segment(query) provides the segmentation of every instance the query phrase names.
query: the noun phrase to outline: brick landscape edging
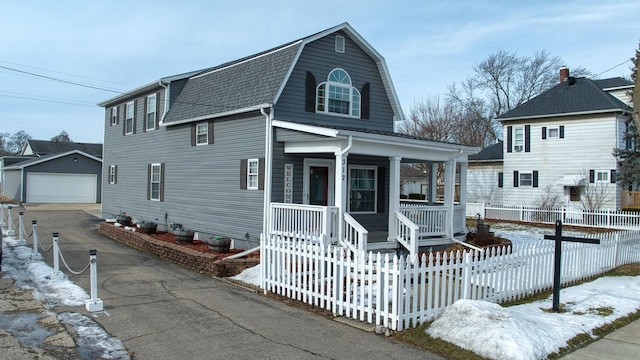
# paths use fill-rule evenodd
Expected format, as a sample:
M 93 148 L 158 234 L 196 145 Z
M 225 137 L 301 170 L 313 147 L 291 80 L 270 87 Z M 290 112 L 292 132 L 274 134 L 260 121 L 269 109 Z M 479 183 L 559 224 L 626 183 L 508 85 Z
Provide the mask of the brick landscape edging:
M 257 265 L 260 259 L 252 258 L 241 258 L 222 261 L 216 254 L 210 253 L 205 253 L 184 247 L 177 244 L 161 241 L 144 234 L 122 228 L 106 222 L 101 222 L 98 227 L 98 231 L 102 234 L 110 238 L 130 247 L 161 258 L 202 274 L 220 277 L 225 277 L 237 275 L 245 269 Z

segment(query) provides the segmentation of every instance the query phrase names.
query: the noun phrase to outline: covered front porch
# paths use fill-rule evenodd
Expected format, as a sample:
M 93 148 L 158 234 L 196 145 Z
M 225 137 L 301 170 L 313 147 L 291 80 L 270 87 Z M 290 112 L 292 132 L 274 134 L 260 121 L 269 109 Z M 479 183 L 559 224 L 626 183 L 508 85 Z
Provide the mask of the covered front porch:
M 328 245 L 341 246 L 355 254 L 365 254 L 369 251 L 398 250 L 413 257 L 419 250 L 464 241 L 466 234 L 465 217 L 467 156 L 479 150 L 475 148 L 453 144 L 435 142 L 397 134 L 386 134 L 328 128 L 274 120 L 274 158 L 282 158 L 282 183 L 285 194 L 269 194 L 265 210 L 265 237 L 295 237 Z M 400 163 L 421 163 L 429 169 L 429 195 L 426 200 L 413 202 L 400 200 Z M 440 177 L 444 187 L 444 199 L 436 201 L 439 167 L 444 169 Z M 276 160 L 271 182 L 278 184 L 281 174 Z M 454 199 L 456 179 L 459 179 L 459 202 Z

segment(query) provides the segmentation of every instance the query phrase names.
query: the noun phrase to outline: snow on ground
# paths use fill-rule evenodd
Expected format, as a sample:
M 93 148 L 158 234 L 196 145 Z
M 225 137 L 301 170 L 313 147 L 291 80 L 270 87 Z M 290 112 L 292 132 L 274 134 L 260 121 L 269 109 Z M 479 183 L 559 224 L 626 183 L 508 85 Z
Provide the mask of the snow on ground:
M 35 298 L 41 300 L 49 309 L 58 306 L 83 306 L 90 297 L 83 289 L 67 279 L 58 279 L 53 275 L 54 269 L 41 260 L 31 260 L 32 248 L 24 246 L 18 246 L 15 238 L 3 234 L 2 248 L 3 252 L 2 266 L 3 276 L 9 277 L 15 280 L 17 285 L 24 289 L 32 289 Z M 130 358 L 122 342 L 118 339 L 109 335 L 91 318 L 80 313 L 66 312 L 57 315 L 58 320 L 73 327 L 78 336 L 76 341 L 80 355 L 87 359 L 126 359 Z
M 592 330 L 614 321 L 640 309 L 640 276 L 632 277 L 602 277 L 588 283 L 562 289 L 560 295 L 560 300 L 565 312 L 559 313 L 552 312 L 552 298 L 521 305 L 506 307 L 485 301 L 459 300 L 447 308 L 439 319 L 434 321 L 426 331 L 433 337 L 439 338 L 488 358 L 495 359 L 542 359 L 566 346 L 568 341 L 579 334 L 586 333 L 592 336 Z M 541 240 L 544 234 L 552 234 L 556 231 L 552 228 L 540 228 L 517 224 L 501 224 L 490 227 L 496 235 L 510 240 L 514 243 Z M 260 286 L 260 264 L 232 278 Z M 563 235 L 583 237 L 594 234 L 588 231 L 563 230 Z

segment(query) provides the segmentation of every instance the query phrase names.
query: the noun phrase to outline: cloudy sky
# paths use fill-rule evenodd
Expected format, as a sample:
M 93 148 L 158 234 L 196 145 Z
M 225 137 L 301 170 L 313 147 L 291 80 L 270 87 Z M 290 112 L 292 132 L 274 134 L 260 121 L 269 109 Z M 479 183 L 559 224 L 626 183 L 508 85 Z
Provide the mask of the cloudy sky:
M 637 0 L 499 1 L 401 1 L 366 0 L 309 2 L 300 0 L 172 1 L 43 1 L 0 0 L 0 132 L 12 134 L 23 129 L 35 139 L 48 139 L 66 130 L 74 142 L 102 142 L 104 111 L 95 104 L 127 90 L 155 81 L 162 77 L 213 66 L 274 47 L 345 22 L 349 23 L 385 58 L 405 113 L 420 99 L 445 94 L 448 86 L 471 75 L 473 66 L 499 49 L 529 56 L 540 49 L 559 56 L 571 67 L 583 66 L 600 77 L 629 76 L 630 61 L 640 41 L 640 4 Z

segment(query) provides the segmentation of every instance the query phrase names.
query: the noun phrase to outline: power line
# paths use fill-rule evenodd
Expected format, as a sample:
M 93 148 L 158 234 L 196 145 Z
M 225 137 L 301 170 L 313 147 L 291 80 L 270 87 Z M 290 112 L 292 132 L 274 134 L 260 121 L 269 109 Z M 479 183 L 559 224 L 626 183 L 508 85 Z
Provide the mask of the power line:
M 125 86 L 128 87 L 132 87 L 132 85 L 115 82 L 112 81 L 99 79 L 80 75 L 69 73 L 54 70 L 26 65 L 5 61 L 0 60 L 0 63 L 2 63 L 21 66 L 23 67 L 46 71 L 56 73 L 87 79 L 92 80 L 108 83 Z
M 36 77 L 43 78 L 49 80 L 65 83 L 78 86 L 90 88 L 103 91 L 111 92 L 119 94 L 123 94 L 125 92 L 105 88 L 71 81 L 52 77 L 35 73 L 30 72 L 12 68 L 0 65 L 0 68 L 12 71 L 19 73 L 30 75 Z
M 630 61 L 628 60 L 626 60 L 622 62 L 600 73 L 595 76 L 596 78 L 607 72 L 612 70 Z
M 28 100 L 48 102 L 68 104 L 75 105 L 96 107 L 94 103 L 87 102 L 70 99 L 65 99 L 38 95 L 19 93 L 15 92 L 1 91 L 0 89 L 0 96 L 22 99 Z

